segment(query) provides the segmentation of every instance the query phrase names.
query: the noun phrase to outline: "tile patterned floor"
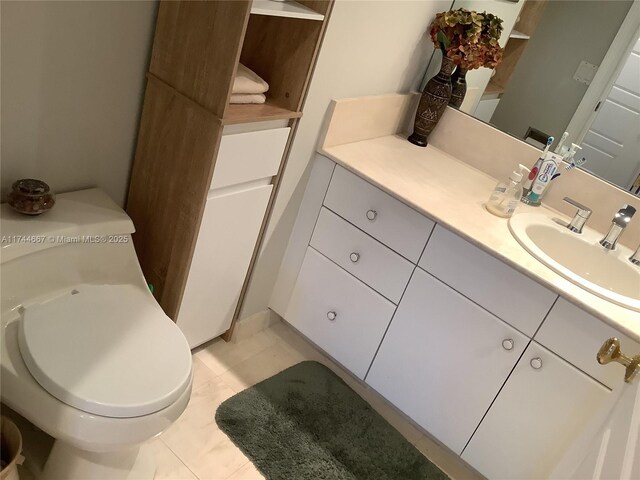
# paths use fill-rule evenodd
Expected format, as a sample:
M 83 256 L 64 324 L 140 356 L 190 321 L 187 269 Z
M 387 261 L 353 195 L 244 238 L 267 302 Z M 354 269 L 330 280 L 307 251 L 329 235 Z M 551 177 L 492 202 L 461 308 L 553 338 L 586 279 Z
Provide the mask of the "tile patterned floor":
M 262 476 L 245 456 L 217 426 L 214 419 L 215 412 L 220 403 L 236 393 L 281 371 L 303 360 L 316 360 L 326 365 L 342 378 L 424 454 L 455 480 L 473 480 L 483 478 L 461 463 L 455 455 L 440 446 L 414 426 L 375 393 L 343 370 L 284 323 L 279 322 L 249 337 L 228 343 L 218 339 L 194 351 L 194 382 L 191 402 L 184 413 L 177 422 L 151 444 L 156 454 L 158 465 L 156 480 L 262 480 Z

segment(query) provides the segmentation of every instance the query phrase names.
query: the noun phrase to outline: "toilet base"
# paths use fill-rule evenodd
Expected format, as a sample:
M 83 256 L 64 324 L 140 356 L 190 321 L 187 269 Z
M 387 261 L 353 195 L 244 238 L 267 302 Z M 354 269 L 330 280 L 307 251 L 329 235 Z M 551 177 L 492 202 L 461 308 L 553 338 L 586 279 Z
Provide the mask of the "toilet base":
M 114 452 L 91 452 L 79 449 L 56 439 L 43 471 L 41 480 L 88 480 L 153 480 L 156 469 L 155 460 L 150 446 L 146 445 Z

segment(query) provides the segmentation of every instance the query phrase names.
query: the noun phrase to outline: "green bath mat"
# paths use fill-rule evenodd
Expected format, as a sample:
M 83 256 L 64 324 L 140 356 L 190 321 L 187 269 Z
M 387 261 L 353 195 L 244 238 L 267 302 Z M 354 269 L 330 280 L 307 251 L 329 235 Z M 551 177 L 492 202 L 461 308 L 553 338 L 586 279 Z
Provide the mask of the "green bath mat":
M 216 423 L 250 459 L 268 480 L 443 480 L 449 478 L 408 442 L 358 395 L 328 368 L 316 362 L 306 360 L 232 397 L 221 404 L 216 413 Z

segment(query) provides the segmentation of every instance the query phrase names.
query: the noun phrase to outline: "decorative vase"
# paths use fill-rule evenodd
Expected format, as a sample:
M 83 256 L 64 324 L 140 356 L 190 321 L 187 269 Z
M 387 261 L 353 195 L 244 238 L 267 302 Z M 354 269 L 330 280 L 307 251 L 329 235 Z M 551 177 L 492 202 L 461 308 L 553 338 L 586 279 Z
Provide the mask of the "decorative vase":
M 455 67 L 453 61 L 447 57 L 444 51 L 440 70 L 437 75 L 430 79 L 423 91 L 419 103 L 414 123 L 414 131 L 408 138 L 409 141 L 417 146 L 426 147 L 428 137 L 437 124 L 444 112 L 451 96 L 452 85 L 451 80 L 451 75 Z
M 459 66 L 458 66 L 452 76 L 452 91 L 450 100 L 449 105 L 456 108 L 460 108 L 461 104 L 462 104 L 466 94 L 467 89 L 466 76 L 467 70 Z

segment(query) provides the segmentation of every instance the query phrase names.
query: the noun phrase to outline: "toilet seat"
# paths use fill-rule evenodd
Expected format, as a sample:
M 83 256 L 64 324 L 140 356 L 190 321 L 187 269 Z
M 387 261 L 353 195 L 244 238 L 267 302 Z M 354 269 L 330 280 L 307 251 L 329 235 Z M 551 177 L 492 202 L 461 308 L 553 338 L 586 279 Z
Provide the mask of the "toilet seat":
M 191 359 L 187 342 L 175 323 L 168 318 L 148 293 L 133 285 L 83 285 L 67 294 L 45 303 L 35 304 L 24 308 L 18 334 L 20 353 L 28 369 L 37 382 L 52 395 L 67 404 L 86 412 L 102 416 L 123 418 L 147 415 L 167 407 L 177 400 L 189 386 L 191 377 Z

